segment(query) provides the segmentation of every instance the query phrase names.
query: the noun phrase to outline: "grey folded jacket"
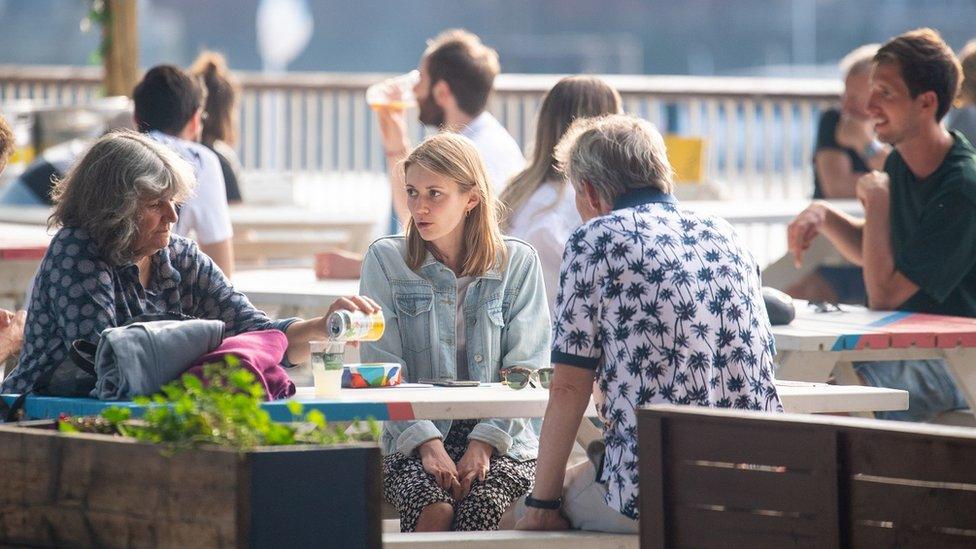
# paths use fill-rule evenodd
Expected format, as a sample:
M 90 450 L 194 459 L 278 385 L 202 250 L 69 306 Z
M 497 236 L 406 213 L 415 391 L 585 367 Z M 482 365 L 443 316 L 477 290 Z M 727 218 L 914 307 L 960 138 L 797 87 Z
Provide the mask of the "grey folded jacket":
M 102 400 L 126 400 L 135 396 L 152 394 L 159 391 L 162 386 L 178 377 L 191 366 L 196 359 L 218 347 L 223 339 L 224 322 L 217 320 L 194 319 L 181 321 L 171 320 L 140 322 L 104 330 L 101 335 L 95 356 L 96 385 L 90 396 Z

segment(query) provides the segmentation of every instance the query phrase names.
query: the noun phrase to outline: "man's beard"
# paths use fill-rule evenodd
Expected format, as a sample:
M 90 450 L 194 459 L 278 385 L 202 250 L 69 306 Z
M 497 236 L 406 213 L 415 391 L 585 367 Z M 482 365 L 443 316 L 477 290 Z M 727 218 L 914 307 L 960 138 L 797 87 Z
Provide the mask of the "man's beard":
M 418 102 L 419 114 L 418 118 L 423 125 L 440 128 L 444 125 L 445 119 L 444 109 L 436 104 L 430 92 L 423 100 Z

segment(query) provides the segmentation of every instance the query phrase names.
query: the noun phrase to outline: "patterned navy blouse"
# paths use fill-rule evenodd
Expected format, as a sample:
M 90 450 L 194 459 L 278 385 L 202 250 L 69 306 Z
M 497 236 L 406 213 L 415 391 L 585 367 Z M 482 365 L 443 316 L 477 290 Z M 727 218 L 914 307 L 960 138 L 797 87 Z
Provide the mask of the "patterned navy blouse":
M 666 403 L 776 411 L 783 410 L 772 377 L 774 342 L 762 299 L 758 265 L 726 221 L 679 209 L 673 196 L 641 188 L 622 196 L 611 213 L 587 222 L 571 236 L 564 253 L 554 317 L 552 362 L 594 369 L 603 399 L 599 409 L 605 423 L 606 452 L 601 481 L 608 483 L 607 505 L 637 519 L 638 476 L 635 408 L 648 404 Z
M 77 338 L 96 342 L 103 329 L 126 324 L 132 318 L 145 313 L 178 313 L 198 318 L 223 320 L 226 324 L 226 335 L 273 328 L 285 331 L 295 319 L 273 321 L 251 304 L 245 296 L 236 290 L 211 259 L 200 251 L 195 243 L 183 237 L 172 235 L 168 246 L 152 256 L 153 275 L 148 289 L 139 282 L 138 269 L 134 264 L 113 267 L 100 258 L 96 245 L 84 229 L 62 227 L 53 238 L 34 280 L 19 363 L 3 383 L 2 392 L 20 393 L 32 388 L 34 381 L 44 372 L 62 363 L 68 355 L 69 344 Z

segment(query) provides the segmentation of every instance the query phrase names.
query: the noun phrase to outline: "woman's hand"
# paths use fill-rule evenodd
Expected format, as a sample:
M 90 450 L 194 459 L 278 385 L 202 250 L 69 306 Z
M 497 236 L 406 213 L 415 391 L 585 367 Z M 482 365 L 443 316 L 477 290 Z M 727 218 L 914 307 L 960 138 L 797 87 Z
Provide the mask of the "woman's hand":
M 438 439 L 432 439 L 419 446 L 418 451 L 421 457 L 424 470 L 433 476 L 437 484 L 446 491 L 452 491 L 458 484 L 458 471 L 455 464 L 444 448 L 442 440 Z
M 381 311 L 380 306 L 373 300 L 365 296 L 351 296 L 340 298 L 331 304 L 326 315 L 308 320 L 299 320 L 291 324 L 284 333 L 288 339 L 288 348 L 286 354 L 287 360 L 294 364 L 306 362 L 310 358 L 309 341 L 328 339 L 329 335 L 327 320 L 330 315 L 337 310 L 360 311 L 369 314 Z M 358 342 L 347 342 L 351 346 L 356 346 Z
M 370 298 L 365 296 L 356 295 L 340 298 L 332 303 L 325 315 L 317 319 L 324 338 L 329 336 L 327 321 L 328 317 L 337 310 L 360 311 L 369 314 L 381 311 L 381 307 L 374 301 Z M 355 347 L 358 346 L 359 341 L 350 341 L 345 344 Z
M 493 447 L 488 443 L 478 440 L 469 439 L 469 444 L 467 449 L 457 465 L 459 484 L 451 493 L 457 502 L 468 495 L 475 480 L 483 482 L 488 474 Z
M 326 318 L 334 312 L 338 310 L 359 311 L 369 314 L 381 311 L 381 307 L 373 300 L 366 296 L 354 295 L 356 296 L 341 297 L 331 304 L 325 316 Z

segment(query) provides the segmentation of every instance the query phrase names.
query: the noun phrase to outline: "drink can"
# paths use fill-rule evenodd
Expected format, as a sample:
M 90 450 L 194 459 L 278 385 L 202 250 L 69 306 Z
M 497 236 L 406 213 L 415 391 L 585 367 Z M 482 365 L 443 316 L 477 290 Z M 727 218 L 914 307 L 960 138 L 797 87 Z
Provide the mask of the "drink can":
M 328 331 L 330 339 L 348 341 L 375 341 L 381 338 L 385 329 L 385 320 L 381 311 L 371 314 L 367 314 L 361 311 L 338 310 L 331 314 L 327 320 Z

